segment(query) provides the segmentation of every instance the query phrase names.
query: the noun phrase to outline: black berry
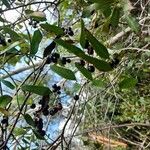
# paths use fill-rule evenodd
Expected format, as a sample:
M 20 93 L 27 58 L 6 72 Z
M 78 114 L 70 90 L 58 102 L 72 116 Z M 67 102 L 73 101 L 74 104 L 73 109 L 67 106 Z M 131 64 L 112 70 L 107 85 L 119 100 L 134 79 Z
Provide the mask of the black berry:
M 49 111 L 45 109 L 43 112 L 43 114 L 44 116 L 48 116 L 49 115 Z
M 13 41 L 10 39 L 8 39 L 7 42 L 10 43 Z
M 46 61 L 46 64 L 50 64 L 52 62 L 51 57 L 48 57 Z
M 52 108 L 49 112 L 50 115 L 53 116 L 58 112 L 58 110 L 55 106 L 54 108 Z
M 75 95 L 74 98 L 74 100 L 79 100 L 79 95 Z
M 67 60 L 66 57 L 62 57 L 61 59 L 61 63 L 65 65 Z
M 67 61 L 66 59 L 67 63 L 71 63 L 71 59 L 67 59 Z
M 41 130 L 37 131 L 39 132 L 41 136 L 45 136 L 46 133 L 45 130 Z
M 115 68 L 119 63 L 120 62 L 118 58 L 116 58 L 113 60 L 112 61 L 110 64 L 112 68 Z
M 72 31 L 68 31 L 68 35 L 73 36 L 74 34 L 74 32 Z
M 29 107 L 32 109 L 34 109 L 36 106 L 34 103 Z
M 1 122 L 3 124 L 8 124 L 8 119 L 7 118 L 3 118 Z
M 57 94 L 61 94 L 61 91 L 57 91 Z
M 53 63 L 57 63 L 58 59 L 58 58 L 52 55 L 51 58 L 51 59 Z
M 53 53 L 52 56 L 58 58 L 56 59 L 60 58 L 60 54 L 58 53 Z
M 95 71 L 95 67 L 91 65 L 90 66 L 89 64 L 88 69 L 90 72 L 94 72 Z
M 92 46 L 88 46 L 87 52 L 89 55 L 93 55 L 94 54 L 94 50 L 93 50 Z
M 61 103 L 58 103 L 56 106 L 57 110 L 62 110 L 62 108 L 63 108 Z
M 80 60 L 79 64 L 83 66 L 85 65 L 85 61 L 84 60 Z

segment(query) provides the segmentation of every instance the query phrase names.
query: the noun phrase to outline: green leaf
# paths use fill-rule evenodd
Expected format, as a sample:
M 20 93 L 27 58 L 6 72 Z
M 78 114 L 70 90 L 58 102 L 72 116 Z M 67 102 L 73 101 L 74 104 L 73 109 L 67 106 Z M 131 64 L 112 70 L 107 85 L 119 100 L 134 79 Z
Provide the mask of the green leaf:
M 105 62 L 107 61 L 100 60 L 96 58 L 86 55 L 84 55 L 83 59 L 92 64 L 100 71 L 107 71 L 105 72 L 110 71 L 112 70 L 112 68 L 109 63 Z
M 133 78 L 133 77 L 127 77 L 125 78 L 119 83 L 119 87 L 122 89 L 129 89 L 134 88 L 138 81 L 136 81 L 138 80 Z
M 33 20 L 40 21 L 46 21 L 46 14 L 44 12 L 40 11 L 33 11 L 33 13 L 31 9 L 31 11 L 27 10 L 29 11 L 26 11 L 26 14 L 27 12 L 31 19 L 32 18 Z
M 126 19 L 129 26 L 134 32 L 138 33 L 140 29 L 140 28 L 139 24 L 135 18 L 130 15 L 126 15 Z
M 83 20 L 81 20 L 81 30 L 80 41 L 80 45 L 84 48 L 85 48 L 86 40 L 85 29 Z
M 12 98 L 12 97 L 8 95 L 4 95 L 0 97 L 0 107 L 4 108 L 11 102 Z
M 116 6 L 113 10 L 110 20 L 110 25 L 111 23 L 112 27 L 117 27 L 119 22 L 120 14 L 120 12 L 121 8 L 117 7 Z
M 60 45 L 67 49 L 68 51 L 68 52 L 72 53 L 81 58 L 84 60 L 85 60 L 90 63 L 94 65 L 98 70 L 103 71 L 108 71 L 112 70 L 111 65 L 106 62 L 102 60 L 100 60 L 96 58 L 94 58 L 85 54 L 81 49 L 73 45 L 67 43 L 60 39 L 56 39 L 55 42 Z
M 57 74 L 66 79 L 71 80 L 76 80 L 76 78 L 73 72 L 70 70 L 63 67 L 55 66 L 57 65 L 52 65 L 51 67 L 52 71 L 56 72 Z
M 107 48 L 96 39 L 87 29 L 86 32 L 86 36 L 88 40 L 91 44 L 93 48 L 97 54 L 99 56 L 106 59 L 109 58 L 109 54 Z
M 28 124 L 34 127 L 35 127 L 35 124 L 32 118 L 29 114 L 25 114 L 24 117 L 24 118 Z
M 41 96 L 47 95 L 51 93 L 50 89 L 47 87 L 42 86 L 30 85 L 24 85 L 23 87 L 22 85 L 22 90 L 26 91 L 40 95 L 43 95 Z
M 14 53 L 14 48 L 20 44 L 20 43 L 21 42 L 18 41 L 14 42 L 14 43 L 10 45 L 5 49 L 1 52 L 0 51 L 0 56 L 6 53 Z M 16 50 L 16 52 L 17 52 L 17 51 Z
M 26 132 L 26 130 L 22 128 L 15 127 L 13 131 L 13 134 L 15 134 L 15 136 L 21 136 L 25 134 Z
M 88 70 L 79 64 L 77 63 L 75 63 L 75 65 L 78 69 L 87 79 L 92 80 L 93 80 L 92 75 Z
M 40 43 L 42 39 L 42 35 L 40 31 L 38 30 L 36 30 L 33 35 L 31 43 L 31 49 L 30 53 L 31 55 L 35 55 L 37 53 L 39 46 Z
M 15 87 L 12 83 L 6 80 L 2 79 L 1 78 L 1 82 L 5 85 L 11 89 L 14 89 Z
M 60 39 L 55 39 L 54 41 L 58 44 L 62 46 L 68 50 L 68 52 L 72 53 L 79 57 L 83 57 L 85 55 L 83 51 L 79 48 L 64 41 Z
M 10 35 L 11 39 L 14 41 L 20 40 L 21 38 L 15 31 L 8 27 L 4 27 L 3 30 Z
M 92 85 L 99 87 L 104 87 L 105 84 L 103 80 L 101 79 L 96 79 L 92 81 Z
M 56 34 L 57 35 L 63 35 L 64 33 L 63 29 L 57 26 L 48 24 L 49 23 L 44 23 L 46 24 L 40 24 L 41 27 L 48 32 L 51 32 Z
M 105 10 L 110 8 L 110 5 L 111 7 L 114 2 L 114 0 L 93 0 L 91 1 L 97 4 L 97 9 L 100 8 L 98 9 Z

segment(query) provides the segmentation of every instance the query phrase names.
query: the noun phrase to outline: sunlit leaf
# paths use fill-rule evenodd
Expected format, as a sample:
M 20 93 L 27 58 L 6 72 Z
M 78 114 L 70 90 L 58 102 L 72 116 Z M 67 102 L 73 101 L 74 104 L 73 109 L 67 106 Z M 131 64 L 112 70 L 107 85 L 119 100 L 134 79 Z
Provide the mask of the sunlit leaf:
M 12 97 L 8 95 L 4 95 L 0 97 L 0 107 L 4 108 L 11 102 L 12 98 Z
M 130 15 L 126 15 L 126 19 L 128 24 L 133 31 L 137 33 L 139 32 L 140 28 L 139 24 L 135 18 Z
M 78 69 L 87 79 L 92 80 L 93 80 L 91 72 L 90 72 L 85 68 L 79 64 L 77 63 L 75 63 L 75 65 Z
M 70 70 L 63 67 L 60 67 L 56 65 L 52 65 L 51 67 L 52 71 L 56 72 L 57 74 L 66 79 L 71 80 L 76 80 L 76 78 L 73 72 Z
M 28 124 L 34 127 L 35 127 L 35 124 L 32 118 L 29 114 L 25 114 L 24 117 L 24 118 Z
M 51 32 L 56 34 L 57 35 L 63 35 L 64 33 L 63 29 L 57 26 L 48 24 L 49 23 L 44 23 L 46 24 L 40 24 L 41 27 L 48 32 Z
M 13 131 L 13 134 L 17 136 L 21 136 L 25 134 L 26 132 L 26 130 L 22 128 L 15 127 Z
M 101 43 L 87 30 L 86 31 L 86 36 L 88 40 L 91 44 L 93 48 L 97 54 L 99 56 L 106 59 L 107 58 L 109 58 L 109 54 L 107 48 Z
M 43 95 L 41 96 L 46 95 L 47 95 L 51 93 L 50 89 L 47 87 L 42 86 L 30 85 L 24 85 L 23 87 L 22 85 L 22 90 L 26 91 L 40 95 Z
M 44 12 L 40 11 L 34 11 L 34 12 L 29 14 L 30 17 L 35 20 L 40 21 L 46 21 L 46 14 Z
M 136 81 L 138 80 L 132 77 L 128 77 L 124 78 L 119 84 L 119 87 L 122 89 L 129 89 L 134 88 L 138 81 Z
M 36 30 L 33 35 L 31 43 L 31 49 L 30 54 L 33 55 L 37 53 L 39 46 L 40 43 L 42 39 L 42 35 L 40 31 L 38 30 Z

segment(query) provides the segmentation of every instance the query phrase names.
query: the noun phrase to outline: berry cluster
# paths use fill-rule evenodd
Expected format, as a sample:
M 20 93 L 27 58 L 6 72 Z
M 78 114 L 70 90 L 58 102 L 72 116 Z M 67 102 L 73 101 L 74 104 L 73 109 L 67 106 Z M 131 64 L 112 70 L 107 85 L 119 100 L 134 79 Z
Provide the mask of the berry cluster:
M 3 119 L 1 121 L 2 126 L 6 128 L 8 125 L 8 117 L 7 116 L 3 116 Z
M 60 92 L 61 88 L 61 87 L 56 84 L 54 84 L 53 86 L 52 84 L 53 91 L 54 93 L 61 94 L 61 90 Z
M 33 28 L 37 28 L 37 26 L 39 23 L 39 21 L 37 20 L 33 20 L 35 19 L 30 18 L 29 25 L 33 27 Z
M 46 133 L 44 129 L 43 131 L 43 119 L 41 118 L 35 118 L 34 122 L 37 129 L 37 131 L 41 136 L 45 136 Z
M 58 53 L 52 53 L 52 55 L 47 58 L 46 63 L 46 64 L 50 64 L 51 62 L 56 63 L 57 63 L 59 58 L 60 58 L 60 54 Z
M 75 35 L 74 34 L 74 33 L 71 27 L 65 29 L 63 28 L 65 34 L 71 36 Z
M 54 116 L 57 112 L 62 110 L 62 108 L 63 108 L 61 103 L 60 102 L 52 108 L 50 109 L 49 114 L 52 116 Z
M 71 59 L 64 57 L 61 58 L 61 62 L 64 66 L 66 63 L 71 63 Z

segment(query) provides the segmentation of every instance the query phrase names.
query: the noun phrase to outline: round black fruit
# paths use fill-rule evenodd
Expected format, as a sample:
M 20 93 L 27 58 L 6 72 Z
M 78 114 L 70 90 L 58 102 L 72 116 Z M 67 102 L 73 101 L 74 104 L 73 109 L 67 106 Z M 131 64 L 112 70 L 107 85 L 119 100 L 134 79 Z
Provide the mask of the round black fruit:
M 79 95 L 75 95 L 74 98 L 74 100 L 79 100 Z
M 88 65 L 88 69 L 90 72 L 94 72 L 95 71 L 95 67 L 91 65 L 89 67 Z
M 32 109 L 34 109 L 36 106 L 34 103 L 29 107 Z

